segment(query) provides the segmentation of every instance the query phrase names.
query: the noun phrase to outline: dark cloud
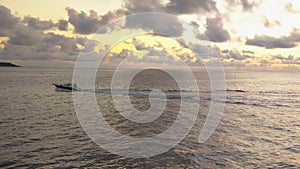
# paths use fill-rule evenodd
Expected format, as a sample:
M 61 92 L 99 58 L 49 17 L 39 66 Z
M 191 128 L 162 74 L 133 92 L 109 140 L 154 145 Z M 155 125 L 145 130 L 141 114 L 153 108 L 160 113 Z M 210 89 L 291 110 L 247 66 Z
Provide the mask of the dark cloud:
M 160 50 L 158 50 L 152 47 L 148 49 L 150 50 L 149 51 L 147 55 L 153 56 L 157 56 L 161 57 L 164 56 L 169 55 L 168 51 L 164 50 L 166 49 Z
M 292 48 L 296 46 L 294 42 L 288 41 L 288 39 L 284 37 L 282 38 L 278 38 L 267 36 L 255 36 L 254 39 L 248 39 L 246 42 L 247 45 L 251 45 L 255 46 L 264 47 L 267 49 L 280 48 Z
M 45 30 L 50 29 L 54 27 L 55 27 L 55 25 L 51 20 L 47 21 L 43 21 L 38 18 L 35 18 L 30 16 L 26 16 L 23 20 L 23 22 L 27 24 L 29 26 L 35 29 L 41 30 Z
M 72 55 L 73 54 L 77 54 L 81 51 L 85 52 L 89 52 L 93 50 L 99 43 L 93 40 L 89 40 L 89 42 L 87 38 L 75 37 L 77 38 L 65 37 L 64 35 L 60 35 L 52 33 L 47 33 L 44 37 L 42 44 L 44 44 L 47 46 L 51 47 L 55 46 L 55 47 L 60 49 L 59 52 L 61 52 Z M 82 49 L 78 48 L 78 45 L 84 46 L 84 49 L 80 50 Z M 86 45 L 87 41 L 89 43 Z
M 215 18 L 208 18 L 206 19 L 207 29 L 206 28 L 205 34 L 210 41 L 215 42 L 224 42 L 230 40 L 230 35 L 228 31 L 223 28 L 223 23 L 221 17 L 217 17 Z
M 11 14 L 11 10 L 7 8 L 4 6 L 0 5 L 0 29 L 12 29 L 17 25 L 18 19 L 17 17 L 16 17 Z
M 125 28 L 132 29 L 143 29 L 147 31 L 153 31 L 154 33 L 164 35 L 177 37 L 182 35 L 184 29 L 183 28 L 182 24 L 178 19 L 177 17 L 169 15 L 157 13 L 152 13 L 151 15 L 145 14 L 129 15 L 131 16 L 126 17 L 126 19 Z
M 222 61 L 225 66 L 234 66 L 243 67 L 252 63 L 249 62 L 254 59 L 255 59 L 254 53 L 250 51 L 241 51 L 241 52 L 236 49 L 227 49 L 221 50 L 216 46 L 205 46 L 197 44 L 194 44 L 190 43 L 189 45 L 195 53 L 195 54 L 199 55 L 196 62 L 198 65 L 202 63 L 200 59 L 205 59 L 207 63 L 211 65 L 215 65 Z
M 152 12 L 165 12 L 175 14 L 190 14 L 197 13 L 214 12 L 218 12 L 218 10 L 216 6 L 216 2 L 212 0 L 171 0 L 167 2 L 168 1 L 156 0 L 123 0 L 125 1 L 125 5 L 124 6 L 130 14 L 131 13 Z
M 63 35 L 59 35 L 54 33 L 48 33 L 44 34 L 43 32 L 30 27 L 27 27 L 22 29 L 23 30 L 15 34 L 7 44 L 5 44 L 5 48 L 1 52 L 2 55 L 11 58 L 15 59 L 19 59 L 44 60 L 52 59 L 67 60 L 74 60 L 79 54 L 79 52 L 88 52 L 93 51 L 95 47 L 99 44 L 95 41 L 90 41 L 87 49 L 84 45 L 87 40 L 86 38 L 82 38 L 78 37 L 77 38 L 67 37 Z M 82 45 L 82 47 L 78 46 Z
M 60 52 L 60 48 L 53 48 L 53 46 L 42 46 L 46 44 L 42 44 L 37 47 L 33 46 L 24 46 L 9 44 L 7 44 L 4 49 L 1 53 L 2 56 L 8 59 L 23 60 L 27 60 L 25 61 L 32 60 L 49 60 L 54 61 L 52 60 L 71 61 L 75 61 L 78 55 L 70 55 L 66 53 Z
M 163 9 L 164 6 L 163 5 L 161 0 L 124 0 L 125 5 L 123 6 L 131 13 L 136 13 L 147 12 L 151 12 L 155 11 L 158 12 Z
M 200 39 L 201 40 L 210 40 L 204 35 L 206 34 L 200 33 L 200 32 L 198 28 L 199 28 L 199 24 L 197 22 L 193 21 L 189 24 L 193 27 L 193 32 L 196 38 Z
M 29 46 L 14 45 L 10 43 L 6 43 L 8 44 L 5 44 L 5 48 L 4 49 L 0 51 L 0 53 L 3 58 L 12 59 L 22 59 L 26 60 L 29 59 L 34 58 L 35 54 L 35 49 Z
M 68 21 L 62 19 L 58 21 L 58 29 L 62 31 L 67 31 L 68 29 Z
M 281 55 L 276 55 L 272 56 L 272 59 L 278 60 L 281 62 L 279 63 L 286 64 L 293 64 L 300 65 L 300 57 L 296 57 L 292 55 L 290 55 L 287 57 L 285 57 Z
M 4 6 L 0 5 L 0 37 L 3 37 L 11 35 L 13 31 L 17 25 L 19 20 L 18 18 L 12 15 L 10 9 L 9 9 Z
M 300 42 L 300 31 L 295 29 L 293 32 L 291 32 L 289 36 L 283 36 L 278 38 L 265 35 L 260 36 L 256 35 L 253 39 L 248 39 L 246 42 L 247 45 L 251 45 L 255 46 L 264 47 L 267 49 L 280 48 L 292 48 L 297 46 L 298 45 L 296 44 Z
M 67 37 L 63 35 L 59 35 L 54 33 L 46 33 L 45 30 L 51 29 L 57 27 L 55 26 L 63 25 L 64 29 L 65 29 L 67 21 L 60 20 L 60 24 L 55 24 L 51 21 L 43 21 L 38 18 L 35 18 L 28 16 L 21 20 L 13 16 L 8 8 L 0 6 L 0 20 L 1 18 L 0 27 L 0 34 L 4 35 L 10 39 L 4 44 L 4 48 L 0 50 L 1 56 L 13 59 L 24 59 L 37 60 L 46 59 L 74 60 L 79 53 L 80 52 L 88 52 L 93 51 L 98 44 L 96 41 L 91 40 L 87 48 L 85 45 L 87 38 L 79 37 Z M 96 13 L 93 11 L 91 11 L 91 17 L 96 17 Z
M 169 0 L 171 1 L 167 4 L 166 5 L 166 11 L 171 13 L 178 14 L 191 14 L 195 13 L 214 12 L 218 12 L 218 10 L 216 6 L 216 2 L 212 0 Z
M 48 30 L 56 27 L 57 25 L 58 24 L 54 24 L 51 20 L 40 20 L 39 18 L 35 18 L 30 16 L 26 16 L 22 19 L 18 18 L 11 14 L 11 13 L 10 9 L 0 5 L 0 37 L 8 37 L 13 35 L 17 36 L 13 38 L 20 38 L 22 34 L 26 39 L 19 43 L 21 44 L 25 44 L 24 43 L 23 41 L 27 41 L 29 40 L 25 33 L 22 33 L 27 31 L 30 34 L 27 36 L 32 36 L 32 32 L 34 32 L 34 30 L 30 30 L 30 29 L 34 29 L 43 31 L 44 30 Z M 22 29 L 26 29 L 24 31 L 20 30 Z
M 223 53 L 229 53 L 231 51 L 229 49 L 225 49 L 225 50 L 220 51 Z
M 39 44 L 42 39 L 43 34 L 42 31 L 37 30 L 33 28 L 29 27 L 27 27 L 23 26 L 19 28 L 14 33 L 14 35 L 10 36 L 9 44 L 10 43 L 14 45 L 31 46 L 33 46 Z
M 95 33 L 101 26 L 100 22 L 97 17 L 89 16 L 85 13 L 83 12 L 79 13 L 74 9 L 70 8 L 66 8 L 67 11 L 69 16 L 69 22 L 74 26 L 76 34 L 77 33 L 84 34 L 88 34 Z
M 95 33 L 97 30 L 111 21 L 117 18 L 126 14 L 130 14 L 146 12 L 165 12 L 175 14 L 186 14 L 210 12 L 218 12 L 215 1 L 211 0 L 172 0 L 168 1 L 156 0 L 124 0 L 124 4 L 123 8 L 116 11 L 110 11 L 106 14 L 100 17 L 95 11 L 91 10 L 88 14 L 84 12 L 78 12 L 77 10 L 70 8 L 65 8 L 69 16 L 69 21 L 74 27 L 76 33 L 83 34 L 88 34 Z M 125 28 L 134 29 L 143 29 L 148 31 L 152 31 L 158 33 L 173 36 L 181 36 L 183 31 L 183 26 L 176 17 L 172 17 L 174 18 L 164 16 L 161 14 L 154 14 L 147 16 L 145 14 L 143 18 L 136 16 L 132 15 L 126 18 Z M 220 33 L 218 37 L 214 37 L 211 39 L 218 41 L 222 41 L 227 40 L 229 35 L 228 32 L 222 29 L 217 29 L 218 33 Z M 115 26 L 111 28 L 107 28 L 110 30 L 103 30 L 97 33 L 106 33 L 111 30 L 115 30 Z M 209 27 L 215 28 L 213 24 L 209 24 Z M 211 36 L 210 32 L 208 32 Z
M 205 46 L 198 44 L 189 43 L 189 46 L 193 52 L 203 58 L 213 57 L 217 57 L 217 55 L 218 51 L 213 47 L 209 46 Z
M 252 10 L 252 9 L 255 5 L 254 1 L 253 3 L 251 3 L 247 0 L 241 0 L 242 5 L 244 10 L 247 11 Z
M 218 12 L 218 9 L 216 7 L 216 2 L 212 0 L 172 0 L 168 1 L 158 0 L 124 0 L 124 6 L 127 14 L 148 12 L 159 12 L 175 14 L 180 14 L 178 15 L 185 14 L 202 13 L 209 12 Z M 154 13 L 150 16 L 146 16 L 142 17 L 135 16 L 127 17 L 125 27 L 131 29 L 143 29 L 148 31 L 152 31 L 160 34 L 172 36 L 181 36 L 183 32 L 183 26 L 176 17 L 172 17 L 174 18 L 164 16 L 161 14 L 154 14 Z
M 67 7 L 66 10 L 68 13 L 69 18 L 69 22 L 73 25 L 75 29 L 75 33 L 84 34 L 90 34 L 94 33 L 100 29 L 102 27 L 107 24 L 111 21 L 123 15 L 124 15 L 124 11 L 122 10 L 121 9 L 114 12 L 110 11 L 106 14 L 102 16 L 98 16 L 97 12 L 93 11 L 95 10 L 89 10 L 90 14 L 89 15 L 83 11 L 79 12 L 72 8 Z M 104 33 L 109 30 L 106 30 L 101 33 Z
M 293 42 L 300 42 L 300 29 L 294 29 L 290 34 L 288 38 L 288 40 L 292 41 Z
M 243 60 L 245 60 L 249 58 L 254 58 L 253 54 L 255 53 L 251 51 L 247 51 L 243 50 L 242 52 L 237 51 L 239 50 L 234 49 L 232 50 L 226 49 L 219 52 L 219 56 L 222 58 L 226 59 Z M 217 50 L 216 50 L 217 52 L 219 51 Z
M 241 60 L 245 60 L 249 58 L 251 58 L 255 57 L 247 54 L 242 54 L 237 51 L 234 51 L 233 50 L 229 51 L 226 55 L 221 56 L 224 58 L 228 59 Z

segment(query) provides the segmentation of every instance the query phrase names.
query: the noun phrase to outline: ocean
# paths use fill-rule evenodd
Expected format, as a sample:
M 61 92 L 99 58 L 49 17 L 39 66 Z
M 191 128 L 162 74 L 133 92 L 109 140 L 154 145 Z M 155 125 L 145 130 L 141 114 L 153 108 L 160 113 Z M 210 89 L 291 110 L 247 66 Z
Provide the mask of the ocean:
M 67 83 L 72 81 L 73 69 L 43 68 L 25 68 L 0 68 L 0 87 L 1 91 L 0 98 L 0 168 L 300 168 L 300 72 L 292 71 L 240 71 L 234 70 L 226 71 L 227 91 L 227 96 L 225 100 L 212 100 L 207 76 L 206 72 L 196 72 L 195 76 L 199 87 L 200 99 L 200 109 L 195 123 L 189 133 L 178 145 L 163 153 L 152 157 L 142 158 L 133 158 L 125 157 L 111 153 L 92 141 L 81 126 L 75 111 L 71 92 L 56 91 L 52 83 Z M 100 70 L 97 75 L 96 86 L 98 90 L 95 94 L 98 105 L 107 121 L 114 129 L 125 135 L 136 138 L 143 137 L 151 137 L 168 129 L 177 117 L 181 101 L 180 91 L 174 80 L 164 72 L 157 70 L 149 70 L 137 75 L 130 85 L 131 89 L 130 99 L 132 106 L 141 111 L 145 111 L 151 107 L 149 103 L 148 94 L 151 89 L 159 89 L 167 93 L 167 103 L 166 108 L 159 118 L 152 122 L 139 124 L 131 121 L 120 115 L 114 106 L 111 92 L 104 92 L 109 90 L 112 74 L 112 70 Z M 226 104 L 221 120 L 215 132 L 205 143 L 199 143 L 198 138 L 206 117 L 211 101 L 222 102 Z M 187 86 L 183 93 L 193 92 Z M 194 101 L 191 97 L 190 102 Z

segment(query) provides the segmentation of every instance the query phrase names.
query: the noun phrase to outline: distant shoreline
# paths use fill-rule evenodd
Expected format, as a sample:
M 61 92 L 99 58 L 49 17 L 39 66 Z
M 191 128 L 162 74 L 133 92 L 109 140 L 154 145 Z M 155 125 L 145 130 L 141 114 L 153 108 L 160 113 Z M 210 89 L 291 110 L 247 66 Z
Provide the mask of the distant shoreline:
M 14 63 L 6 62 L 0 62 L 0 67 L 21 67 L 21 66 L 13 64 Z

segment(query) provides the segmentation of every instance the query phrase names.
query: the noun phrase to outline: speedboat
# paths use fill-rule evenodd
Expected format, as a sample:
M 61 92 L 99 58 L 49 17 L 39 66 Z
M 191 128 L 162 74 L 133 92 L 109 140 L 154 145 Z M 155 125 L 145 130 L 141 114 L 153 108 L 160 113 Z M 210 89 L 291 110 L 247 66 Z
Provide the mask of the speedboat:
M 70 83 L 66 83 L 68 84 L 53 84 L 56 88 L 57 91 L 71 91 L 69 92 L 74 91 L 79 91 L 81 90 L 79 87 L 78 88 L 76 83 L 72 84 Z

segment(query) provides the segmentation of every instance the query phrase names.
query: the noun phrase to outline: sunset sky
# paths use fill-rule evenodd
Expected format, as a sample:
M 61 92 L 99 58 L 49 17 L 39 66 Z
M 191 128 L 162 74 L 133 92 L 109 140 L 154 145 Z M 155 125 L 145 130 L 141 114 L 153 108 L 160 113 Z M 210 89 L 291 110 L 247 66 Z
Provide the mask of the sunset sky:
M 200 39 L 203 32 L 210 41 L 210 45 L 218 55 L 226 67 L 235 68 L 246 68 L 289 69 L 300 68 L 300 0 L 294 0 L 277 1 L 271 0 L 141 0 L 116 0 L 112 1 L 94 0 L 53 0 L 49 1 L 31 0 L 24 1 L 18 0 L 0 0 L 0 61 L 10 61 L 31 66 L 55 65 L 64 64 L 72 65 L 81 51 L 90 49 L 84 49 L 85 42 L 89 39 L 97 40 L 97 38 L 101 39 L 92 50 L 98 52 L 106 48 L 112 47 L 104 63 L 110 65 L 116 58 L 121 59 L 129 55 L 136 57 L 136 63 L 142 58 L 153 63 L 159 63 L 163 62 L 172 63 L 181 58 L 188 63 L 197 63 L 199 59 L 192 51 L 205 50 L 205 46 L 200 46 L 190 41 L 189 34 L 182 21 L 188 23 L 193 29 L 193 38 Z M 97 30 L 119 18 L 132 14 L 143 12 L 156 12 L 172 14 L 177 17 L 158 27 L 151 26 L 162 18 L 144 20 L 139 23 L 125 19 L 123 26 L 107 30 L 103 33 L 94 34 Z M 113 46 L 108 46 L 110 39 L 105 39 L 105 34 L 115 34 L 117 39 L 131 31 L 146 30 L 166 31 L 166 27 L 174 37 L 170 38 L 147 34 L 129 38 Z M 186 48 L 178 43 L 179 39 L 188 44 L 191 49 Z M 206 62 L 213 61 L 208 58 Z

